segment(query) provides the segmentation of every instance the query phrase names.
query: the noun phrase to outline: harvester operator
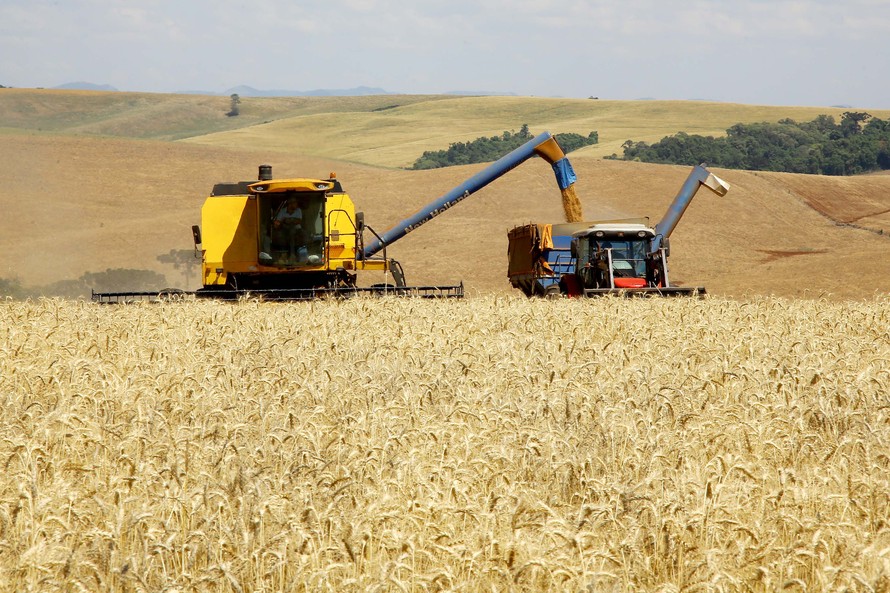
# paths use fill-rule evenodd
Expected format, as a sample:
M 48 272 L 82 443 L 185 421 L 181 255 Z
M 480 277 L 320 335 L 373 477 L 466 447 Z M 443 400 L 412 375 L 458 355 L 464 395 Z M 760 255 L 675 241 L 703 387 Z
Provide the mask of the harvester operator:
M 301 248 L 305 248 L 306 242 L 306 237 L 303 227 L 303 210 L 297 196 L 290 196 L 287 200 L 285 208 L 280 209 L 272 222 L 272 241 L 273 245 L 287 248 L 289 252 L 289 257 L 293 258 L 297 255 Z

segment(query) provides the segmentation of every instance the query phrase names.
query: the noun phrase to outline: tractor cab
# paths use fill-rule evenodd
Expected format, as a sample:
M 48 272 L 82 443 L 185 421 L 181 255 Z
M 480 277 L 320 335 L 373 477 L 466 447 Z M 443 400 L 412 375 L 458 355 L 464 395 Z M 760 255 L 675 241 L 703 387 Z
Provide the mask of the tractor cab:
M 584 288 L 593 289 L 632 289 L 662 286 L 665 277 L 664 258 L 661 253 L 652 254 L 650 250 L 655 234 L 654 230 L 642 224 L 598 224 L 572 235 L 572 251 L 576 259 L 577 274 Z

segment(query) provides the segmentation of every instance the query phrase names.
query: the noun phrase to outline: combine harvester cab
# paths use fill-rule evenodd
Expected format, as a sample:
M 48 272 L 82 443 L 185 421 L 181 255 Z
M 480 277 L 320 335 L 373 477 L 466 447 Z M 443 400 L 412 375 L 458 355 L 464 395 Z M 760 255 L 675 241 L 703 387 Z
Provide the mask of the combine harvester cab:
M 407 287 L 400 263 L 387 257 L 361 258 L 364 230 L 374 231 L 364 225 L 364 218 L 333 174 L 327 179 L 273 179 L 269 165 L 261 165 L 259 181 L 216 185 L 202 207 L 202 227 L 193 227 L 196 247 L 202 251 L 202 288 L 195 293 L 200 297 L 232 298 L 245 294 L 288 300 L 357 292 L 395 292 L 437 296 L 462 296 L 462 286 L 436 287 Z M 383 282 L 366 288 L 357 286 L 357 275 L 363 271 L 384 272 Z
M 704 186 L 721 196 L 726 194 L 730 186 L 701 165 L 694 168 L 663 218 L 653 229 L 646 218 L 555 225 L 532 224 L 514 228 L 508 234 L 508 277 L 512 285 L 530 296 L 595 296 L 609 294 L 622 294 L 626 296 L 658 295 L 663 296 L 705 294 L 705 287 L 678 287 L 670 283 L 667 259 L 669 255 L 669 237 L 700 187 Z

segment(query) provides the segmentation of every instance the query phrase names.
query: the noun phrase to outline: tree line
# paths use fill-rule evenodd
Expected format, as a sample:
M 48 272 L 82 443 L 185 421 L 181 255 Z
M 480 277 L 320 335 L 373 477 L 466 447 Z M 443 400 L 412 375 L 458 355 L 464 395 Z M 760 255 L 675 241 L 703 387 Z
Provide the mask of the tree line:
M 426 151 L 414 163 L 410 168 L 414 170 L 429 169 L 460 165 L 489 162 L 497 160 L 533 138 L 527 124 L 523 124 L 519 132 L 504 131 L 501 136 L 481 137 L 469 142 L 458 142 L 450 144 L 448 149 L 433 151 Z M 560 133 L 553 135 L 565 153 L 572 151 L 585 146 L 598 143 L 598 132 L 592 131 L 587 137 L 574 133 Z
M 863 112 L 844 112 L 838 124 L 831 115 L 819 115 L 813 121 L 799 123 L 791 119 L 783 119 L 775 123 L 736 124 L 726 130 L 726 136 L 717 138 L 681 133 L 666 137 L 655 143 L 626 141 L 622 146 L 624 153 L 623 159 L 655 163 L 693 165 L 703 163 L 722 168 L 830 175 L 848 175 L 890 169 L 890 123 Z M 619 159 L 614 153 L 610 158 Z

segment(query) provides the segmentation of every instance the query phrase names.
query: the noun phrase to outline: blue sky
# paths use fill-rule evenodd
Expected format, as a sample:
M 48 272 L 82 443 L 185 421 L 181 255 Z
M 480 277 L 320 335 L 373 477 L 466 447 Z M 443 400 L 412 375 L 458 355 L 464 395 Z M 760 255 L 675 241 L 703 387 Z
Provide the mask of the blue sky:
M 481 91 L 524 95 L 614 99 L 700 99 L 768 105 L 848 105 L 859 108 L 890 109 L 890 2 L 883 0 L 662 1 L 444 0 L 407 2 L 387 0 L 53 0 L 0 0 L 0 84 L 17 87 L 50 87 L 74 81 L 108 84 L 125 91 L 171 92 L 189 90 L 221 92 L 241 84 L 261 89 L 305 90 L 372 86 L 393 92 L 426 93 Z

